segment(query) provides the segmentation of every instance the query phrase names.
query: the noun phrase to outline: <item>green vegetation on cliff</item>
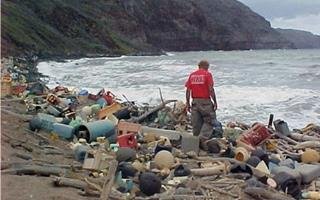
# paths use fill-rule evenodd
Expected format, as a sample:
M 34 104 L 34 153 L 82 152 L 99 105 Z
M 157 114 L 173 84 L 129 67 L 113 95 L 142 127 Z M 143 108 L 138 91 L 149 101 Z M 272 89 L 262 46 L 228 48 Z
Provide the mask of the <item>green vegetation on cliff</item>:
M 236 0 L 159 0 L 155 1 L 145 0 L 51 0 L 5 0 L 1 2 L 2 55 L 12 55 L 16 56 L 28 54 L 35 54 L 42 58 L 57 57 L 71 57 L 109 55 L 158 53 L 162 51 L 217 50 L 276 48 L 293 48 L 292 44 L 282 37 L 279 33 L 272 29 L 267 21 Z
M 80 6 L 77 1 L 72 1 L 56 0 L 25 0 L 21 1 L 3 1 L 2 4 L 2 50 L 5 54 L 14 55 L 35 54 L 41 57 L 61 56 L 62 57 L 107 54 L 113 55 L 118 54 L 126 54 L 140 50 L 131 47 L 130 43 L 122 38 L 119 38 L 116 33 L 112 33 L 112 28 L 108 28 L 108 24 L 102 19 L 97 18 L 93 13 L 100 10 L 99 4 L 94 8 Z

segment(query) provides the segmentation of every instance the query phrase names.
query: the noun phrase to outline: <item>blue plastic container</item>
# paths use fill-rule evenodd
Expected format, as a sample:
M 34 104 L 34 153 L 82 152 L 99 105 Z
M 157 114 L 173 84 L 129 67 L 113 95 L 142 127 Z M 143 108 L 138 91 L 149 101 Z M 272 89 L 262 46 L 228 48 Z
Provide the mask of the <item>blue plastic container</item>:
M 40 129 L 45 130 L 49 132 L 51 132 L 53 129 L 53 124 L 57 122 L 55 117 L 51 115 L 43 113 L 38 113 L 36 117 L 35 117 L 31 120 L 29 125 L 31 130 L 36 129 Z
M 86 103 L 88 100 L 89 92 L 86 90 L 81 90 L 78 95 L 79 101 L 79 103 Z
M 59 135 L 59 137 L 66 139 L 72 139 L 74 134 L 74 127 L 73 127 L 69 125 L 58 123 L 54 123 L 53 126 L 53 132 Z
M 31 131 L 35 131 L 39 129 L 41 129 L 41 123 L 40 119 L 36 116 L 34 116 L 29 122 L 29 128 Z
M 79 96 L 88 96 L 89 94 L 89 92 L 87 90 L 83 89 L 79 92 Z
M 106 100 L 102 97 L 100 98 L 95 102 L 98 104 L 99 104 L 101 108 L 102 108 L 108 105 Z
M 74 153 L 75 159 L 79 162 L 83 163 L 84 160 L 87 152 L 88 151 L 91 149 L 89 146 L 84 145 L 80 145 L 78 146 L 74 149 Z
M 105 136 L 109 141 L 111 143 L 112 143 L 116 141 L 116 136 L 115 125 L 109 120 L 97 120 L 99 121 L 95 121 L 80 125 L 76 132 L 77 137 L 83 137 L 89 142 L 95 141 L 97 137 Z

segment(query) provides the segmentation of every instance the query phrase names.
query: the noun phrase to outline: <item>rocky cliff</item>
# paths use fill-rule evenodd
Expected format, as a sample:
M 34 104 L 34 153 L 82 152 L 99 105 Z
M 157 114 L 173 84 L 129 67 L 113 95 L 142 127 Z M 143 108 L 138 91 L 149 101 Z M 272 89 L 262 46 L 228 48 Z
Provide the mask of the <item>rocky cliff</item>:
M 129 54 L 155 54 L 163 51 L 216 50 L 256 49 L 294 48 L 293 44 L 287 40 L 275 30 L 270 27 L 270 23 L 241 3 L 235 0 L 93 0 L 40 0 L 5 0 L 1 2 L 2 30 L 1 42 L 3 55 L 12 55 L 35 54 L 41 57 L 70 57 Z
M 298 30 L 290 29 L 276 29 L 277 31 L 283 35 L 286 39 L 294 44 L 296 48 L 301 49 L 313 49 L 320 48 L 320 37 L 319 35 L 315 35 L 310 32 Z

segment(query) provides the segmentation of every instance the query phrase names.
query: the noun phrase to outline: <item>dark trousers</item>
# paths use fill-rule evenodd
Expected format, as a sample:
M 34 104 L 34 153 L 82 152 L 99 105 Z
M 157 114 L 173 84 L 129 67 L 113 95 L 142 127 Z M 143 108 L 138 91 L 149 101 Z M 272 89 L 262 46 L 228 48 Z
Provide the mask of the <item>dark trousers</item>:
M 211 99 L 193 99 L 192 104 L 191 117 L 193 129 L 193 135 L 195 136 L 199 136 L 200 142 L 203 142 L 209 139 L 212 133 L 213 129 L 213 120 L 216 119 L 216 114 L 213 107 L 213 102 L 212 104 Z

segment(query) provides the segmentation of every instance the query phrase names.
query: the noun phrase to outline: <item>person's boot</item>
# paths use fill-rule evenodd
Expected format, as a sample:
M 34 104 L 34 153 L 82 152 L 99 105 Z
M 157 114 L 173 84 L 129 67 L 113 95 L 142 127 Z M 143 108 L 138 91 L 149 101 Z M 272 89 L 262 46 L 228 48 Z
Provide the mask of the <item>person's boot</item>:
M 199 140 L 199 146 L 201 150 L 208 151 L 207 139 L 202 137 L 200 137 Z
M 211 139 L 206 142 L 208 149 L 209 152 L 212 153 L 216 153 L 214 154 L 220 153 L 221 149 L 219 142 L 215 139 Z

